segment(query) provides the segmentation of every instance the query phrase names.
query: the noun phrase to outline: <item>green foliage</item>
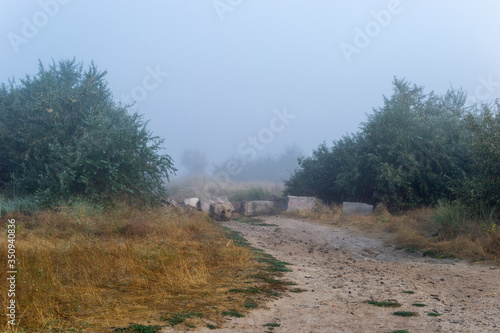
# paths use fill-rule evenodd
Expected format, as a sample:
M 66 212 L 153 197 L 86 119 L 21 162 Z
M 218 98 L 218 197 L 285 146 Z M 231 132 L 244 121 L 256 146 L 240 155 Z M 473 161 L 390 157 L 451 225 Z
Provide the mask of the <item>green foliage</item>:
M 414 312 L 406 311 L 397 311 L 393 313 L 394 315 L 404 317 L 411 317 L 418 316 L 418 313 Z
M 479 203 L 488 207 L 493 207 L 500 212 L 500 101 L 497 99 L 493 105 L 483 105 L 481 112 L 475 114 L 469 113 L 465 120 L 466 126 L 471 133 L 471 141 L 470 143 L 473 156 L 473 171 L 466 180 L 462 196 L 470 205 L 477 205 Z
M 397 300 L 393 299 L 390 299 L 386 301 L 376 301 L 374 300 L 366 301 L 363 303 L 366 303 L 380 307 L 401 307 L 401 305 Z
M 20 212 L 26 214 L 33 214 L 37 212 L 40 208 L 36 201 L 30 197 L 18 198 L 20 197 L 8 198 L 4 197 L 6 196 L 0 195 L 0 217 L 14 212 Z
M 437 230 L 439 238 L 443 240 L 447 239 L 451 239 L 461 235 L 470 235 L 474 238 L 479 236 L 485 229 L 491 228 L 495 223 L 496 214 L 494 209 L 485 208 L 482 210 L 473 210 L 467 205 L 460 201 L 456 201 L 451 203 L 440 201 L 436 208 L 435 212 L 432 216 L 433 225 Z
M 128 114 L 125 108 L 115 103 L 104 79 L 106 72 L 98 72 L 93 62 L 87 71 L 82 71 L 82 65 L 73 60 L 53 63 L 47 68 L 40 63 L 38 74 L 26 77 L 18 83 L 11 81 L 8 87 L 4 83 L 0 89 L 0 186 L 12 196 L 34 195 L 43 205 L 61 199 L 67 199 L 76 195 L 98 200 L 106 199 L 119 193 L 125 196 L 151 200 L 164 193 L 163 180 L 175 171 L 170 156 L 159 154 L 163 141 L 149 132 L 138 114 Z
M 161 317 L 161 320 L 164 320 L 168 322 L 171 327 L 184 323 L 186 319 L 195 318 L 202 318 L 204 317 L 203 313 L 189 312 L 186 312 L 182 313 L 173 313 L 171 314 L 167 317 Z
M 122 333 L 157 333 L 161 331 L 163 327 L 164 326 L 152 325 L 131 324 L 128 327 L 124 328 L 113 328 L 113 332 Z
M 230 316 L 240 318 L 245 316 L 241 313 L 235 310 L 230 310 L 228 311 L 223 311 L 222 314 L 226 316 Z
M 375 204 L 383 203 L 391 212 L 436 204 L 441 200 L 453 201 L 459 199 L 465 201 L 467 206 L 479 210 L 485 207 L 498 207 L 500 199 L 500 107 L 498 102 L 493 106 L 484 106 L 481 112 L 475 107 L 465 107 L 466 95 L 463 91 L 451 89 L 441 97 L 433 93 L 424 94 L 423 87 L 413 86 L 404 80 L 394 79 L 394 93 L 390 98 L 384 97 L 384 106 L 374 110 L 356 134 L 345 136 L 330 147 L 323 143 L 307 158 L 300 160 L 300 167 L 286 182 L 286 194 L 316 196 L 328 202 L 359 201 Z

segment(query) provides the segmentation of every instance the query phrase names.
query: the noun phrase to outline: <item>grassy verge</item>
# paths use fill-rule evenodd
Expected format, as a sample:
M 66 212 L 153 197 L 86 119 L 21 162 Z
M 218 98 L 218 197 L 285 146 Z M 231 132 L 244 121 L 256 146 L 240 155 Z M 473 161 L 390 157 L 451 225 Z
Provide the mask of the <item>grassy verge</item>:
M 439 258 L 457 258 L 473 260 L 487 260 L 500 265 L 500 228 L 498 224 L 498 216 L 492 211 L 483 211 L 479 213 L 472 213 L 459 203 L 442 203 L 434 208 L 424 208 L 406 212 L 399 215 L 392 215 L 382 206 L 377 207 L 373 215 L 367 216 L 344 215 L 340 206 L 332 206 L 326 207 L 317 212 L 305 211 L 282 214 L 289 217 L 304 219 L 330 225 L 337 225 L 345 227 L 353 227 L 362 231 L 391 233 L 394 237 L 389 241 L 401 248 L 405 248 L 411 251 L 419 251 L 426 255 Z
M 103 211 L 82 204 L 49 211 L 42 211 L 32 215 L 14 213 L 0 218 L 5 231 L 8 219 L 16 219 L 16 323 L 20 332 L 78 332 L 92 331 L 107 332 L 157 332 L 161 327 L 176 325 L 218 327 L 226 313 L 245 313 L 270 297 L 275 297 L 288 285 L 277 279 L 286 268 L 286 264 L 278 261 L 259 250 L 250 248 L 239 235 L 219 227 L 202 213 L 171 208 L 140 210 L 124 205 L 111 211 Z M 0 286 L 0 304 L 4 310 L 7 306 L 7 283 Z M 3 314 L 0 318 L 0 329 L 8 329 L 7 317 Z M 1 250 L 0 258 L 3 267 L 7 267 L 7 251 Z M 7 249 L 6 230 L 0 240 L 0 248 Z M 6 270 L 1 270 L 0 279 L 6 281 Z M 233 292 L 229 290 L 245 290 L 250 292 Z M 251 294 L 252 287 L 258 290 Z

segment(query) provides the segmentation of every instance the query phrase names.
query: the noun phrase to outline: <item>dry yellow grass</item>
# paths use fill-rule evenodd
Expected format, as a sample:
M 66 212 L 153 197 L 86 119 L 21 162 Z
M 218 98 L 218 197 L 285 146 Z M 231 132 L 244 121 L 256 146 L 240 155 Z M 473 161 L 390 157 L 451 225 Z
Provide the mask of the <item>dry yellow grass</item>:
M 173 209 L 155 209 L 143 211 L 124 206 L 109 213 L 94 214 L 76 209 L 62 209 L 57 212 L 42 212 L 34 216 L 14 215 L 2 218 L 2 222 L 15 217 L 17 226 L 16 237 L 17 275 L 16 284 L 17 324 L 26 331 L 47 331 L 72 328 L 77 330 L 103 332 L 114 326 L 123 327 L 131 323 L 157 323 L 166 325 L 159 319 L 169 313 L 196 311 L 215 321 L 221 318 L 220 311 L 230 309 L 244 309 L 241 295 L 225 295 L 229 289 L 248 284 L 259 267 L 248 248 L 238 246 L 228 239 L 224 231 L 202 213 Z M 6 282 L 1 285 L 1 305 L 5 312 L 7 304 Z M 13 329 L 6 321 L 6 315 L 1 315 L 0 328 Z M 3 267 L 7 267 L 7 251 L 1 250 L 0 258 Z M 7 249 L 7 239 L 6 232 L 0 240 L 0 248 Z M 6 269 L 0 273 L 0 280 L 6 281 Z

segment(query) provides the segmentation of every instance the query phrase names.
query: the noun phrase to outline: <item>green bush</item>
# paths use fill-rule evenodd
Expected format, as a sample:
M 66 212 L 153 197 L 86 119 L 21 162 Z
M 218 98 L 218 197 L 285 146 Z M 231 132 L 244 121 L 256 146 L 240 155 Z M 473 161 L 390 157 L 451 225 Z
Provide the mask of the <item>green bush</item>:
M 159 154 L 163 141 L 150 133 L 140 115 L 127 113 L 126 108 L 115 103 L 104 79 L 106 72 L 98 72 L 93 62 L 87 71 L 82 71 L 82 65 L 72 61 L 53 62 L 47 69 L 40 62 L 38 74 L 26 77 L 18 83 L 12 80 L 9 85 L 2 84 L 0 91 L 0 186 L 5 194 L 12 196 L 34 196 L 39 203 L 50 205 L 59 200 L 67 200 L 73 196 L 81 196 L 97 201 L 106 200 L 116 195 L 150 201 L 164 194 L 163 182 L 175 171 L 171 157 Z
M 441 97 L 433 93 L 425 94 L 423 88 L 410 84 L 404 80 L 394 79 L 394 93 L 390 98 L 384 97 L 384 105 L 374 111 L 362 125 L 358 133 L 345 136 L 328 147 L 324 142 L 307 158 L 300 160 L 300 167 L 285 183 L 285 194 L 316 196 L 327 202 L 360 201 L 373 204 L 382 203 L 392 212 L 425 206 L 435 206 L 442 200 L 454 201 L 459 199 L 474 213 L 481 207 L 500 209 L 500 103 L 478 107 L 465 107 L 466 95 L 463 91 L 451 89 Z
M 40 208 L 36 201 L 31 197 L 17 198 L 19 197 L 13 198 L 7 198 L 1 195 L 0 196 L 0 217 L 14 212 L 20 212 L 26 214 L 32 214 L 38 211 Z
M 436 208 L 435 212 L 432 216 L 432 221 L 433 225 L 437 230 L 440 239 L 445 240 L 454 238 L 461 235 L 469 235 L 473 237 L 478 237 L 486 230 L 490 229 L 495 223 L 496 215 L 494 209 L 483 208 L 482 210 L 474 210 L 460 201 L 456 201 L 451 203 L 440 201 Z

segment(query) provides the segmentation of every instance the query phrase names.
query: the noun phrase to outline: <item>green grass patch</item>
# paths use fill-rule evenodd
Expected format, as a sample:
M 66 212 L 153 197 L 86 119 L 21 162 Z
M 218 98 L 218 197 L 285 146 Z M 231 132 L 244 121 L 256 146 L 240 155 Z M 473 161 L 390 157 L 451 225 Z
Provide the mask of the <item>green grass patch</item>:
M 443 314 L 432 312 L 431 312 L 427 314 L 429 315 L 427 316 L 437 317 L 442 315 Z
M 212 330 L 217 329 L 217 327 L 211 324 L 207 324 L 206 327 Z
M 385 332 L 388 333 L 409 333 L 409 331 L 407 330 L 395 330 L 390 332 Z
M 271 255 L 264 253 L 258 253 L 256 257 L 256 258 L 258 262 L 267 264 L 268 266 L 267 270 L 273 272 L 290 272 L 292 271 L 285 266 L 292 265 L 292 264 L 287 262 L 281 261 L 277 259 Z
M 413 303 L 412 306 L 419 307 L 425 307 L 428 305 L 421 303 Z
M 294 288 L 290 290 L 290 292 L 297 293 L 307 292 L 308 290 L 300 288 Z
M 193 318 L 203 318 L 203 313 L 187 312 L 183 312 L 185 313 L 173 313 L 171 314 L 167 317 L 161 317 L 160 320 L 167 321 L 171 327 L 184 323 L 186 319 Z
M 274 330 L 274 328 L 279 327 L 280 327 L 280 324 L 276 323 L 267 323 L 262 326 L 267 327 L 268 327 L 270 331 Z
M 233 221 L 238 221 L 236 222 L 248 224 L 254 226 L 273 226 L 278 227 L 278 225 L 276 224 L 270 224 L 261 219 L 250 217 L 246 217 L 245 216 L 241 217 L 233 218 Z
M 378 301 L 372 300 L 368 301 L 368 300 L 363 302 L 366 303 L 380 307 L 390 307 L 394 308 L 397 307 L 401 307 L 401 305 L 398 301 L 393 299 L 390 299 L 386 301 Z
M 406 311 L 397 311 L 393 313 L 393 314 L 397 316 L 407 317 L 411 317 L 418 316 L 418 313 L 414 312 Z
M 415 291 L 402 291 L 402 293 L 409 294 L 415 294 Z
M 244 304 L 245 308 L 254 309 L 258 307 L 258 303 L 253 299 L 250 298 L 246 300 Z
M 30 215 L 35 213 L 40 210 L 40 206 L 39 206 L 37 201 L 32 197 L 25 197 L 21 198 L 19 197 L 11 198 L 7 198 L 0 194 L 0 216 L 17 212 Z
M 442 253 L 435 251 L 425 251 L 422 253 L 424 256 L 428 256 L 432 258 L 443 259 L 454 259 L 457 257 L 452 254 L 446 253 Z
M 235 310 L 230 310 L 228 311 L 223 311 L 222 314 L 226 316 L 230 316 L 240 318 L 240 317 L 244 317 L 245 316 L 241 313 Z
M 122 333 L 159 333 L 162 329 L 165 326 L 153 325 L 143 325 L 131 323 L 128 327 L 122 328 L 116 328 L 114 327 L 112 328 L 113 332 Z

